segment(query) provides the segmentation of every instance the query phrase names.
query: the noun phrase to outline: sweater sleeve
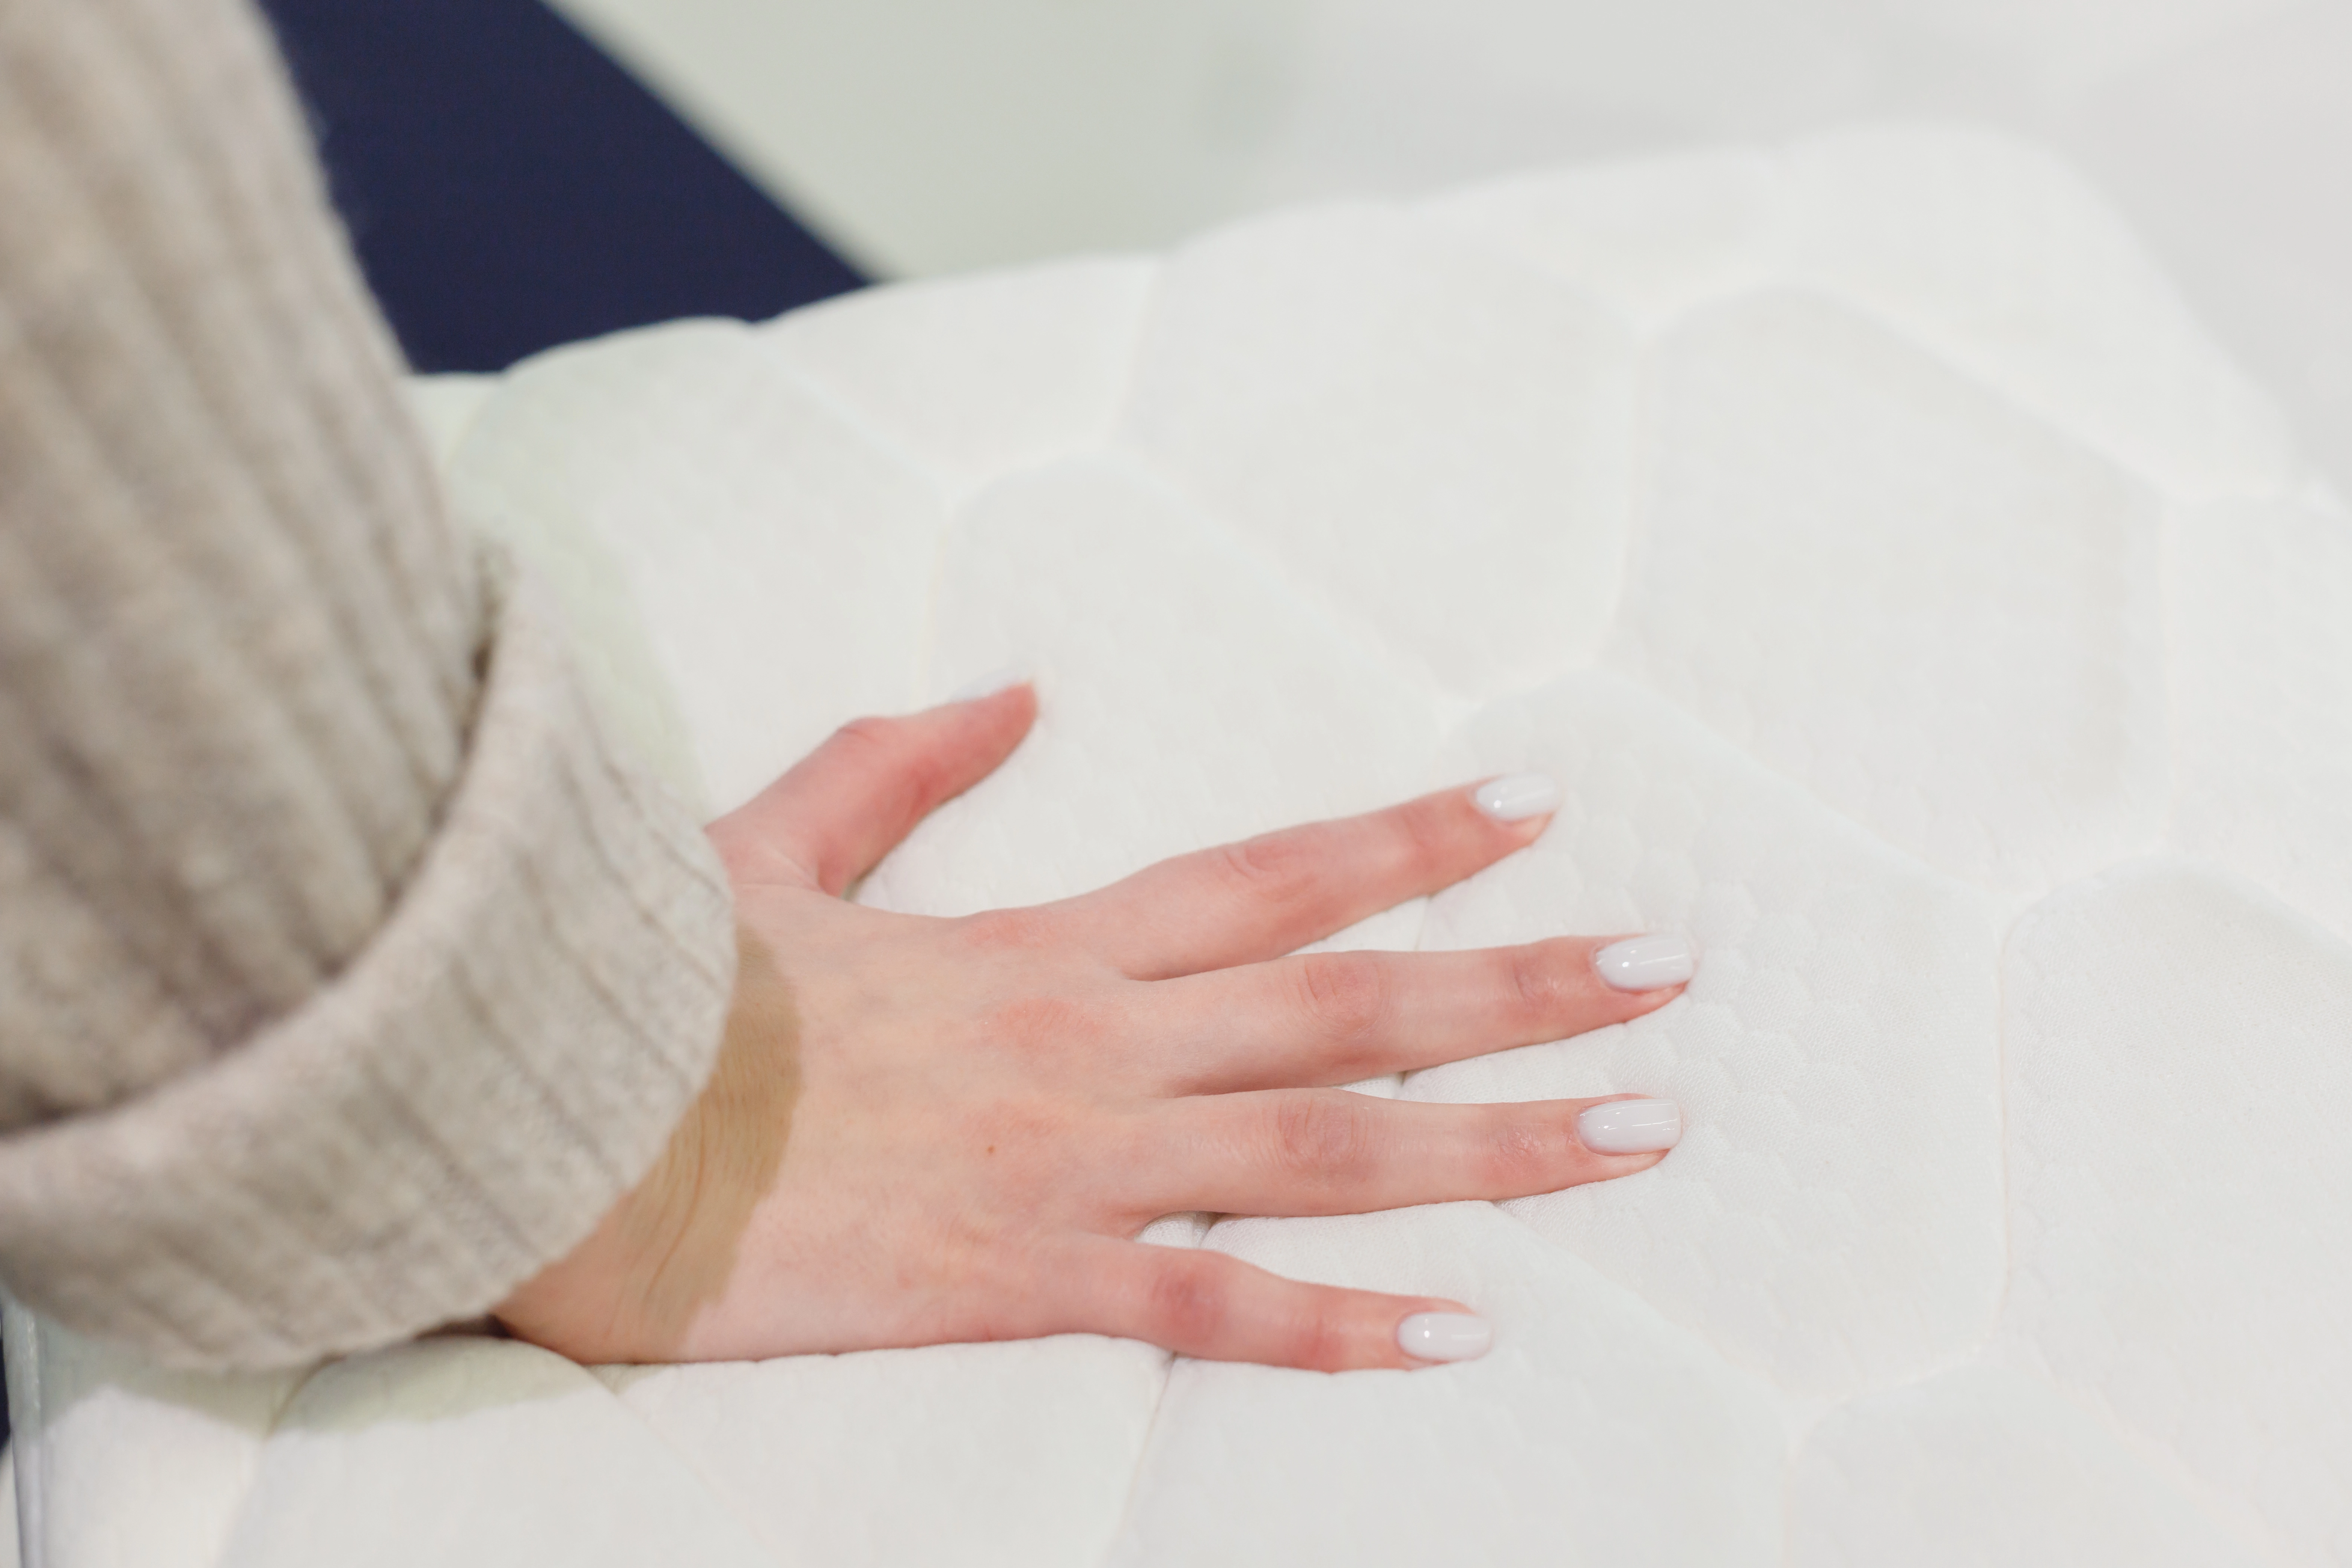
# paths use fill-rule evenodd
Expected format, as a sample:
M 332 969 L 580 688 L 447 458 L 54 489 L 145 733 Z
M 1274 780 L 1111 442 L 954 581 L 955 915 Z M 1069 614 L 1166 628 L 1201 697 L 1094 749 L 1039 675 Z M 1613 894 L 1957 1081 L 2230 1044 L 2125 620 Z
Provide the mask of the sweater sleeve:
M 547 601 L 453 529 L 395 383 L 396 358 L 326 205 L 296 107 L 262 25 L 241 0 L 0 0 L 0 1283 L 37 1311 L 180 1365 L 267 1366 L 383 1342 L 486 1308 L 580 1239 L 649 1164 L 710 1068 L 732 984 L 733 947 L 726 883 L 693 820 L 599 735 Z

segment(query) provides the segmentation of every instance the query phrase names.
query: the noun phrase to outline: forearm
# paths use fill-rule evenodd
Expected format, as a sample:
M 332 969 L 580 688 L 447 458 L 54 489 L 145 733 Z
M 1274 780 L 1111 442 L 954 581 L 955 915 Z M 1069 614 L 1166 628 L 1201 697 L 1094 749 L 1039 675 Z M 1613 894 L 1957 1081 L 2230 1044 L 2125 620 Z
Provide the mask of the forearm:
M 258 1363 L 378 1342 L 487 1305 L 579 1238 L 651 1159 L 709 1068 L 730 985 L 731 931 L 724 886 L 693 823 L 604 747 L 578 694 L 554 620 L 529 591 L 509 592 L 449 522 L 394 384 L 395 358 L 323 203 L 297 113 L 258 23 L 233 0 L 0 0 L 0 1274 L 33 1305 L 181 1362 Z

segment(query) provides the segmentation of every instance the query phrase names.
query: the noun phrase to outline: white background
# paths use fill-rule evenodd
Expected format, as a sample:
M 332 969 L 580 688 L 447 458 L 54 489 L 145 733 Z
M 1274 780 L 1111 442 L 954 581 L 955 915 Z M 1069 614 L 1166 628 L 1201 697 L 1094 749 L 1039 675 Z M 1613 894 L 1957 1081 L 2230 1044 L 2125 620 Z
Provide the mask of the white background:
M 2287 405 L 2308 450 L 2352 489 L 2352 0 L 558 0 L 558 4 L 854 259 L 879 276 L 924 276 L 1080 251 L 1159 247 L 1223 217 L 1319 196 L 1422 191 L 1508 169 L 1730 139 L 1767 137 L 1853 118 L 1954 117 L 2003 125 L 2052 145 L 2090 174 L 2127 214 L 2232 352 Z

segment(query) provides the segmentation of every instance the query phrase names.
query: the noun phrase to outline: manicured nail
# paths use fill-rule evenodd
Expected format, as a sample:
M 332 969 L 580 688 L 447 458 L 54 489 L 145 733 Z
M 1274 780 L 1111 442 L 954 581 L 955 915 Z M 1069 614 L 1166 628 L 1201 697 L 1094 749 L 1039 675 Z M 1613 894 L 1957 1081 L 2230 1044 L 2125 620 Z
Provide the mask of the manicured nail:
M 1614 942 L 1597 951 L 1592 961 L 1601 978 L 1612 988 L 1629 992 L 1647 991 L 1687 982 L 1695 973 L 1696 952 L 1688 938 L 1672 933 L 1640 936 Z
M 1026 682 L 1032 679 L 1029 667 L 1014 663 L 977 679 L 959 689 L 947 699 L 949 704 L 973 701 L 995 695 L 1013 686 Z
M 1407 1316 L 1397 1327 L 1397 1341 L 1402 1352 L 1421 1361 L 1451 1363 L 1475 1359 L 1486 1353 L 1492 1343 L 1492 1331 L 1486 1320 L 1474 1315 L 1459 1313 L 1426 1312 Z
M 1554 812 L 1561 803 L 1561 792 L 1554 780 L 1541 773 L 1520 773 L 1491 780 L 1476 787 L 1473 793 L 1474 803 L 1486 814 L 1498 822 L 1512 823 Z
M 1658 1152 L 1674 1148 L 1681 1137 L 1682 1124 L 1679 1106 L 1675 1101 L 1647 1099 L 1612 1101 L 1588 1108 L 1578 1119 L 1579 1138 L 1590 1151 L 1605 1154 L 1631 1154 Z

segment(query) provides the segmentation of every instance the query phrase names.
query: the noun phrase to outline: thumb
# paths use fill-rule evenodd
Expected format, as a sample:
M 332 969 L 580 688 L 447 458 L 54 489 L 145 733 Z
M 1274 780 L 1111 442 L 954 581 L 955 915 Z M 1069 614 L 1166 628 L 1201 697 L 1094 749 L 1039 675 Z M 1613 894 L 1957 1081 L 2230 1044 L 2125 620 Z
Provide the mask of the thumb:
M 736 883 L 800 885 L 837 895 L 904 838 L 924 816 L 994 770 L 1027 734 L 1038 711 L 1034 689 L 1024 681 L 971 699 L 945 704 L 903 717 L 868 717 L 852 721 L 742 807 L 710 825 L 709 835 Z

